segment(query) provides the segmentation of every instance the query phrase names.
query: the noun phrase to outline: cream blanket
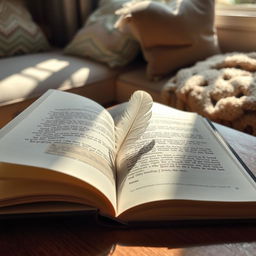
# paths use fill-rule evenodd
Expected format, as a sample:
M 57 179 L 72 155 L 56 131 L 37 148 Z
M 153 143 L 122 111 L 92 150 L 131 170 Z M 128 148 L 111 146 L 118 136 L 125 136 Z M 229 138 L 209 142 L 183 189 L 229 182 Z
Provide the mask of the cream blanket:
M 231 53 L 216 55 L 205 60 L 197 63 L 193 66 L 189 68 L 182 69 L 173 77 L 168 82 L 168 89 L 164 95 L 169 105 L 179 109 L 196 112 L 208 118 L 213 121 L 226 125 L 256 136 L 256 52 L 250 53 Z

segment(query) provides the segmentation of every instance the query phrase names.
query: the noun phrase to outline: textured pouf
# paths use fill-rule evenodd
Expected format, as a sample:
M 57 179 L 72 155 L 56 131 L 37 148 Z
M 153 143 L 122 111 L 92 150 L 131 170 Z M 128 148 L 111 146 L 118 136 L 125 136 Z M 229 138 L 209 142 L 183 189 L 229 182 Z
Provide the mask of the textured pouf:
M 256 51 L 249 53 L 232 53 L 216 55 L 205 60 L 197 63 L 193 67 L 182 69 L 173 77 L 168 82 L 167 98 L 170 105 L 176 108 L 189 111 L 196 112 L 208 118 L 213 121 L 226 125 L 256 136 Z

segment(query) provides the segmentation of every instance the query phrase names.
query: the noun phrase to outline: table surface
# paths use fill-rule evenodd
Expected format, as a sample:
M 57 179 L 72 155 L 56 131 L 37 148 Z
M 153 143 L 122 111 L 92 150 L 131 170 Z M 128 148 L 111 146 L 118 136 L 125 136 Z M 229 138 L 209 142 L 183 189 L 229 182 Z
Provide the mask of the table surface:
M 14 220 L 2 221 L 0 231 L 0 255 L 7 256 L 24 255 L 28 256 L 33 255 L 60 255 L 64 256 L 89 255 L 113 255 L 117 256 L 142 255 L 157 255 L 188 256 L 192 255 L 201 256 L 219 255 L 232 256 L 236 255 L 243 256 L 256 255 L 256 224 L 252 223 L 242 224 L 229 224 L 176 226 L 161 228 L 145 228 L 124 230 L 120 229 L 113 229 L 96 226 L 92 223 L 86 220 L 53 218 L 54 219 L 22 220 Z M 221 133 L 256 175 L 256 137 L 251 136 L 231 129 L 223 126 L 217 125 Z

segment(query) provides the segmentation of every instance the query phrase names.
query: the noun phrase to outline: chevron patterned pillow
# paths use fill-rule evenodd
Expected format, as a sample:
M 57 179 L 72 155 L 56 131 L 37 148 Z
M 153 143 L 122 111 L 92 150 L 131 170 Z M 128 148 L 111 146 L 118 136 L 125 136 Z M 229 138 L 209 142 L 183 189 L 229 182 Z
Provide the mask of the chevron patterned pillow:
M 70 43 L 65 49 L 64 52 L 68 54 L 86 57 L 105 63 L 111 67 L 124 66 L 133 60 L 137 55 L 139 51 L 139 44 L 131 36 L 121 32 L 115 28 L 115 23 L 118 17 L 114 12 L 121 7 L 125 3 L 129 0 L 101 0 L 98 7 L 91 15 L 82 29 L 78 32 Z
M 0 57 L 5 57 L 9 56 L 42 51 L 49 49 L 49 45 L 46 38 L 38 26 L 34 23 L 30 14 L 24 5 L 20 1 L 8 0 L 0 0 Z

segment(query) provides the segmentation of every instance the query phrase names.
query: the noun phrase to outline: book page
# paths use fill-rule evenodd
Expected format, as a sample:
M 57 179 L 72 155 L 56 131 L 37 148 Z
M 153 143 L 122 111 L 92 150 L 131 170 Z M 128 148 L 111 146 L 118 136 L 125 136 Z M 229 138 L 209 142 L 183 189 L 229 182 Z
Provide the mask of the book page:
M 177 199 L 178 200 L 223 201 L 235 202 L 238 201 L 256 201 L 254 182 L 244 170 L 239 163 L 222 143 L 218 141 L 205 120 L 199 116 L 193 113 L 184 112 L 177 110 L 155 103 L 153 107 L 153 114 L 150 123 L 145 132 L 137 142 L 131 147 L 125 149 L 120 153 L 119 157 L 121 169 L 117 170 L 118 182 L 118 212 L 119 214 L 132 207 L 153 201 Z
M 56 171 L 80 179 L 93 186 L 103 193 L 115 207 L 116 202 L 115 179 L 115 175 L 113 165 L 113 160 L 115 149 L 114 126 L 113 119 L 104 108 L 92 100 L 73 94 L 54 90 L 50 90 L 11 123 L 1 130 L 0 135 L 0 162 L 32 166 Z M 37 172 L 27 174 L 24 170 L 20 173 L 14 169 L 12 172 L 5 172 L 4 167 L 0 169 L 0 175 L 2 179 L 21 178 L 37 179 Z

